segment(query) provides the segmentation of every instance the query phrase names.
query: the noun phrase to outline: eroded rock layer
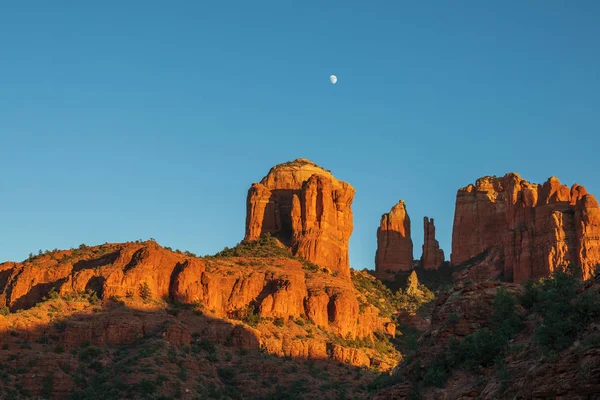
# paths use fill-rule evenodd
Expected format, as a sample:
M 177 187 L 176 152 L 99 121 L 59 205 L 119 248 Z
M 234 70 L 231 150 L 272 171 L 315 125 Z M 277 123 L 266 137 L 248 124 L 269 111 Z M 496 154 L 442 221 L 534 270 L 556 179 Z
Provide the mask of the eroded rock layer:
M 411 237 L 410 224 L 410 220 L 403 200 L 400 200 L 391 210 L 390 212 L 382 215 L 379 227 L 377 231 L 377 248 L 375 260 L 376 271 L 378 276 L 382 278 L 391 277 L 398 271 L 407 271 L 413 269 L 413 243 Z
M 111 244 L 80 250 L 57 251 L 49 255 L 42 255 L 21 263 L 0 263 L 0 306 L 6 305 L 13 311 L 32 308 L 53 290 L 63 296 L 92 290 L 102 299 L 140 297 L 170 300 L 178 303 L 199 305 L 216 318 L 242 319 L 251 307 L 261 318 L 308 318 L 317 326 L 345 338 L 372 338 L 375 331 L 392 332 L 390 318 L 380 318 L 378 309 L 372 306 L 361 306 L 351 281 L 321 272 L 308 272 L 297 260 L 286 258 L 244 258 L 234 257 L 207 259 L 193 257 L 165 249 L 154 242 Z
M 249 190 L 247 201 L 247 212 L 245 240 L 255 240 L 267 234 L 275 236 L 283 243 L 291 248 L 294 253 L 318 265 L 349 279 L 350 275 L 349 267 L 348 244 L 353 228 L 353 223 L 351 206 L 355 191 L 350 184 L 338 180 L 328 171 L 305 159 L 299 159 L 273 167 L 260 183 L 254 183 Z
M 588 193 L 584 187 L 576 184 L 569 189 L 566 185 L 562 185 L 556 177 L 551 177 L 542 185 L 529 183 L 513 172 L 501 177 L 484 177 L 458 191 L 454 221 L 451 262 L 456 265 L 464 262 L 494 247 L 499 248 L 504 261 L 504 278 L 516 282 L 523 282 L 530 278 L 536 279 L 550 275 L 556 268 L 563 268 L 571 264 L 580 266 L 584 280 L 590 278 L 596 265 L 600 264 L 600 208 L 594 196 Z
M 421 266 L 426 269 L 438 269 L 444 261 L 444 253 L 442 249 L 440 249 L 439 243 L 436 239 L 435 234 L 435 227 L 433 218 L 424 217 L 424 240 L 422 248 Z

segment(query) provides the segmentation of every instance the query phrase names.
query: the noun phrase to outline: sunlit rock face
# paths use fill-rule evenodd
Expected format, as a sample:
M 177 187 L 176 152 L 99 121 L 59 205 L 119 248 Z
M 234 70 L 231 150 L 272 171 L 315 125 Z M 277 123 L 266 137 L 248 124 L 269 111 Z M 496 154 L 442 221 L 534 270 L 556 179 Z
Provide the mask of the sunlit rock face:
M 403 271 L 407 271 L 413 269 L 413 244 L 411 236 L 411 224 L 404 201 L 400 200 L 397 204 L 393 206 L 389 213 L 383 214 L 380 221 L 380 225 L 377 231 L 377 248 L 375 262 L 377 276 L 384 279 L 393 277 L 396 272 Z
M 596 265 L 600 264 L 600 209 L 594 196 L 588 193 L 584 187 L 576 184 L 569 188 L 553 176 L 543 184 L 533 184 L 523 180 L 517 173 L 510 173 L 502 177 L 482 177 L 472 184 L 458 190 L 453 230 L 451 262 L 457 265 L 495 247 L 499 249 L 504 261 L 504 278 L 516 282 L 523 282 L 530 278 L 535 279 L 548 276 L 555 270 L 572 264 L 580 266 L 583 278 L 590 278 Z
M 305 259 L 349 279 L 350 275 L 348 244 L 353 228 L 353 219 L 351 207 L 355 192 L 354 188 L 346 182 L 339 181 L 328 171 L 305 159 L 298 159 L 293 161 L 275 166 L 269 172 L 259 183 L 254 183 L 249 190 L 247 200 L 247 212 L 245 240 L 255 240 L 267 234 L 275 236 L 295 254 L 301 256 Z

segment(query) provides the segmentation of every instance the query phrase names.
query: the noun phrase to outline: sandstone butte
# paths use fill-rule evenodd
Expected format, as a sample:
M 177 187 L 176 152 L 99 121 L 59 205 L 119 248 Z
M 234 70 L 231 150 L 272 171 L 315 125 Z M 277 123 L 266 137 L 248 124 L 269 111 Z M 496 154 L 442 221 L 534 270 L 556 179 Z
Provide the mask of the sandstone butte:
M 397 204 L 393 206 L 390 212 L 382 215 L 377 233 L 377 247 L 375 259 L 375 267 L 378 277 L 383 278 L 389 278 L 399 271 L 407 271 L 413 269 L 413 243 L 411 237 L 410 219 L 407 212 L 404 201 L 400 200 Z
M 373 338 L 375 332 L 388 332 L 392 337 L 395 333 L 395 326 L 390 320 L 379 316 L 379 309 L 369 304 L 355 289 L 351 281 L 323 272 L 308 272 L 299 261 L 289 258 L 202 258 L 190 256 L 163 248 L 154 241 L 137 243 L 109 244 L 77 250 L 58 251 L 19 263 L 7 262 L 0 265 L 0 306 L 6 305 L 13 311 L 29 309 L 41 301 L 53 289 L 63 296 L 93 290 L 101 300 L 138 297 L 142 286 L 146 285 L 153 298 L 177 303 L 194 304 L 213 318 L 201 335 L 221 342 L 230 337 L 234 343 L 249 343 L 272 354 L 283 356 L 323 359 L 338 356 L 343 358 L 342 362 L 358 362 L 362 365 L 371 365 L 375 355 L 338 348 L 334 355 L 328 354 L 325 347 L 326 340 L 292 338 L 269 332 L 269 325 L 260 324 L 257 330 L 247 326 L 241 331 L 233 329 L 252 305 L 262 318 L 281 318 L 285 321 L 303 318 L 312 320 L 317 327 L 343 338 Z M 66 345 L 75 345 L 87 341 L 101 345 L 131 343 L 144 331 L 143 323 L 136 324 L 125 318 L 113 320 L 106 314 L 108 320 L 91 326 L 69 326 L 62 336 Z M 0 325 L 0 337 L 8 332 L 8 326 Z
M 304 158 L 274 166 L 260 182 L 252 184 L 248 192 L 245 240 L 251 241 L 268 234 L 274 236 L 291 249 L 293 253 L 305 259 L 345 278 L 350 280 L 350 272 L 348 244 L 353 228 L 353 219 L 351 207 L 355 192 L 352 186 L 335 178 L 330 172 Z
M 495 248 L 496 259 L 504 259 L 503 272 L 505 279 L 519 283 L 531 278 L 535 279 L 548 276 L 556 269 L 573 264 L 581 267 L 584 280 L 590 278 L 596 265 L 600 264 L 600 208 L 594 196 L 588 193 L 584 187 L 576 184 L 569 189 L 566 185 L 562 185 L 556 177 L 551 177 L 543 184 L 533 184 L 523 180 L 517 173 L 510 173 L 502 177 L 482 177 L 472 184 L 458 190 L 453 229 L 451 262 L 456 266 Z
M 436 239 L 435 234 L 435 227 L 433 218 L 424 217 L 424 239 L 422 249 L 421 266 L 425 269 L 438 269 L 444 261 L 444 253 L 442 249 L 440 249 L 439 243 Z

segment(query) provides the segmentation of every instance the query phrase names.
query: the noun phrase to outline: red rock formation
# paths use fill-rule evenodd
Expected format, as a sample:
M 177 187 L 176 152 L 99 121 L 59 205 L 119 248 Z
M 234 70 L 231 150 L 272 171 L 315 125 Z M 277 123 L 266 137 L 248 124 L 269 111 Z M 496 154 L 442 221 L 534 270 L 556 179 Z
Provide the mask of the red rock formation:
M 428 217 L 424 217 L 424 240 L 422 248 L 423 251 L 421 259 L 421 266 L 426 269 L 438 269 L 444 261 L 444 253 L 435 237 L 435 230 L 434 219 L 429 219 Z
M 273 234 L 283 243 L 291 248 L 293 252 L 314 263 L 339 274 L 349 279 L 348 242 L 353 229 L 353 224 L 351 206 L 355 191 L 349 184 L 338 180 L 328 171 L 305 159 L 299 159 L 275 166 L 260 182 L 252 185 L 248 192 L 245 240 L 255 240 L 266 234 Z
M 410 220 L 405 207 L 404 201 L 400 200 L 391 210 L 390 212 L 382 215 L 379 227 L 377 231 L 377 243 L 378 243 L 375 260 L 375 264 L 377 275 L 382 278 L 391 278 L 397 271 L 407 271 L 413 269 L 413 245 L 410 230 Z
M 476 184 L 458 190 L 454 223 L 451 260 L 453 264 L 460 264 L 494 247 L 498 247 L 504 258 L 504 277 L 515 282 L 523 282 L 530 278 L 546 277 L 556 269 L 572 264 L 581 266 L 584 279 L 592 277 L 594 266 L 600 263 L 600 209 L 595 198 L 579 185 L 574 185 L 571 189 L 561 184 L 556 177 L 552 177 L 542 185 L 529 183 L 513 172 L 501 178 L 487 177 L 478 179 Z
M 100 298 L 107 299 L 114 296 L 124 298 L 141 297 L 140 288 L 147 284 L 150 299 L 171 299 L 180 303 L 199 304 L 218 318 L 235 317 L 247 311 L 250 305 L 255 305 L 255 311 L 265 318 L 311 318 L 316 325 L 344 337 L 372 338 L 375 331 L 392 331 L 389 318 L 380 318 L 378 308 L 368 306 L 361 311 L 352 282 L 342 277 L 335 277 L 322 272 L 307 273 L 299 261 L 286 258 L 264 258 L 252 261 L 243 258 L 205 259 L 191 257 L 164 249 L 154 242 L 114 244 L 41 256 L 23 263 L 0 263 L 0 273 L 4 283 L 0 288 L 0 300 L 13 310 L 33 307 L 54 288 L 61 295 L 74 294 L 93 289 Z M 140 323 L 131 320 L 118 326 L 120 331 L 113 334 L 116 325 L 110 325 L 108 321 L 96 320 L 96 325 L 85 325 L 81 328 L 74 327 L 66 334 L 78 336 L 97 334 L 105 335 L 96 342 L 135 341 L 143 331 Z

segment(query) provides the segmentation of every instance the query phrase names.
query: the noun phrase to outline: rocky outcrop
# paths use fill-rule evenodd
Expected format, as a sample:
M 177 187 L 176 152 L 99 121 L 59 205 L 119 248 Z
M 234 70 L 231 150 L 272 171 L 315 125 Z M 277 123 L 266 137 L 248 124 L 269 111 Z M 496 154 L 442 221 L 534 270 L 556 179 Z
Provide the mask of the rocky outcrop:
M 425 269 L 438 269 L 444 261 L 444 253 L 442 249 L 440 249 L 439 243 L 436 239 L 435 234 L 435 227 L 433 218 L 424 217 L 424 240 L 422 248 L 421 266 Z
M 493 281 L 498 280 L 502 277 L 504 269 L 504 259 L 502 253 L 502 249 L 499 247 L 494 247 L 475 258 L 470 260 L 462 265 L 462 267 L 455 270 L 452 274 L 452 281 L 458 283 L 464 283 L 468 281 L 475 283 L 481 283 L 487 281 Z
M 247 201 L 247 211 L 245 240 L 255 240 L 267 234 L 275 236 L 284 244 L 291 248 L 292 252 L 320 266 L 349 279 L 348 242 L 353 229 L 353 223 L 351 206 L 355 191 L 349 184 L 338 180 L 328 171 L 305 159 L 299 159 L 275 166 L 269 172 L 259 183 L 254 183 L 249 190 Z
M 377 231 L 377 247 L 375 259 L 375 267 L 377 275 L 382 279 L 391 278 L 399 271 L 407 271 L 413 269 L 413 243 L 411 238 L 410 225 L 410 220 L 403 200 L 400 200 L 391 210 L 390 212 L 382 215 L 379 227 Z
M 453 364 L 447 365 L 444 373 L 448 374 L 445 383 L 436 385 L 424 384 L 419 394 L 423 398 L 442 399 L 465 399 L 469 398 L 486 399 L 516 398 L 531 399 L 559 398 L 578 399 L 598 398 L 600 391 L 600 349 L 598 345 L 598 332 L 599 313 L 591 311 L 579 320 L 581 331 L 572 345 L 566 346 L 552 357 L 539 357 L 548 350 L 541 347 L 536 333 L 544 326 L 542 317 L 536 311 L 524 309 L 517 301 L 514 309 L 521 317 L 523 325 L 519 332 L 508 341 L 509 350 L 501 357 L 503 373 L 498 373 L 498 363 L 491 363 L 487 366 L 480 364 L 475 374 L 468 368 L 460 368 Z M 415 395 L 414 388 L 423 377 L 423 370 L 432 370 L 432 366 L 440 366 L 449 353 L 450 342 L 463 343 L 467 336 L 472 335 L 469 340 L 477 342 L 473 335 L 494 327 L 491 317 L 498 308 L 494 303 L 500 291 L 519 297 L 525 293 L 523 285 L 518 284 L 488 281 L 479 284 L 457 285 L 452 291 L 443 293 L 438 297 L 432 316 L 430 329 L 420 338 L 418 351 L 397 367 L 398 383 L 375 393 L 374 399 L 405 399 Z M 600 275 L 577 287 L 578 297 L 596 298 L 600 293 Z M 482 341 L 478 346 L 487 346 Z
M 263 258 L 256 260 L 233 257 L 210 259 L 192 257 L 165 249 L 152 241 L 140 243 L 110 244 L 83 250 L 72 250 L 43 255 L 22 263 L 6 263 L 0 265 L 0 271 L 8 273 L 0 290 L 0 300 L 12 310 L 27 309 L 41 301 L 53 290 L 64 297 L 91 290 L 101 299 L 128 298 L 168 299 L 182 304 L 197 304 L 218 318 L 235 318 L 245 315 L 251 306 L 261 318 L 284 319 L 309 318 L 318 326 L 346 338 L 372 338 L 375 331 L 392 331 L 389 318 L 380 318 L 378 308 L 368 307 L 361 310 L 351 281 L 322 272 L 307 272 L 298 260 L 287 258 Z M 73 326 L 67 335 L 105 335 L 95 341 L 99 343 L 118 343 L 136 340 L 143 332 L 141 325 L 133 321 L 118 325 L 122 332 L 113 334 L 116 325 L 100 320 L 95 320 L 96 325 Z
M 594 196 L 588 193 L 583 186 L 574 185 L 570 188 L 561 184 L 556 177 L 552 177 L 542 185 L 529 183 L 513 172 L 502 177 L 484 177 L 477 180 L 476 184 L 460 189 L 457 194 L 452 243 L 451 262 L 456 265 L 463 263 L 495 247 L 499 248 L 504 262 L 503 274 L 505 279 L 517 282 L 523 282 L 530 278 L 536 279 L 550 275 L 554 270 L 573 264 L 581 267 L 584 280 L 590 278 L 596 265 L 600 263 L 600 208 Z

